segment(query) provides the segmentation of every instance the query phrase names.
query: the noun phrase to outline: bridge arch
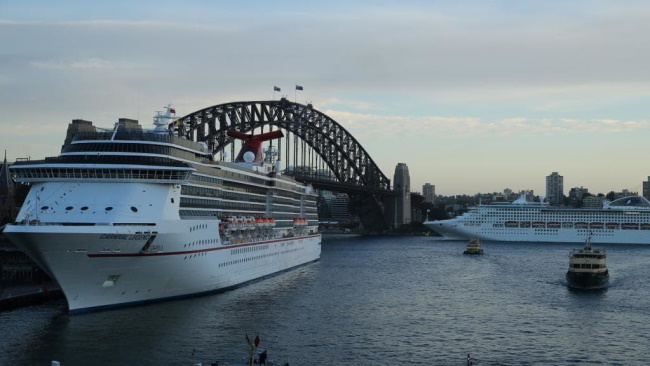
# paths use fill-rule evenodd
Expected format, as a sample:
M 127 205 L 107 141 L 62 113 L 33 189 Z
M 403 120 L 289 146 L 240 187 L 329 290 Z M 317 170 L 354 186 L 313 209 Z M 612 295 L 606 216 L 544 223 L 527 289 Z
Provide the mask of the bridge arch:
M 169 125 L 181 135 L 191 140 L 205 142 L 214 154 L 225 150 L 226 146 L 234 143 L 235 139 L 227 135 L 227 130 L 233 129 L 243 133 L 249 133 L 265 126 L 274 126 L 287 131 L 298 137 L 316 152 L 334 175 L 338 182 L 371 190 L 386 191 L 390 190 L 390 182 L 364 148 L 349 132 L 333 119 L 313 108 L 311 104 L 304 105 L 282 98 L 282 100 L 230 102 L 205 108 L 182 117 Z

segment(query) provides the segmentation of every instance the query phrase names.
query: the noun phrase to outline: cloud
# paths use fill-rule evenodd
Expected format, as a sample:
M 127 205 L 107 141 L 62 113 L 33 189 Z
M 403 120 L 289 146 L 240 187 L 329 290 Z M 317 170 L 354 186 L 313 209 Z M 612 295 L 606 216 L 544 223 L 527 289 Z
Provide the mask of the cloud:
M 133 68 L 135 65 L 120 65 L 114 62 L 97 58 L 89 58 L 75 61 L 33 61 L 29 64 L 35 68 L 44 69 L 76 69 L 80 70 L 101 69 Z
M 518 117 L 508 118 L 492 121 L 475 117 L 454 117 L 432 116 L 414 117 L 404 116 L 391 116 L 330 110 L 323 112 L 355 134 L 390 137 L 403 136 L 420 136 L 424 135 L 454 137 L 481 136 L 485 137 L 494 136 L 511 136 L 524 135 L 528 136 L 591 132 L 596 133 L 615 133 L 632 132 L 642 130 L 650 131 L 650 120 L 631 121 L 608 119 L 591 119 L 587 120 L 567 119 L 542 119 Z

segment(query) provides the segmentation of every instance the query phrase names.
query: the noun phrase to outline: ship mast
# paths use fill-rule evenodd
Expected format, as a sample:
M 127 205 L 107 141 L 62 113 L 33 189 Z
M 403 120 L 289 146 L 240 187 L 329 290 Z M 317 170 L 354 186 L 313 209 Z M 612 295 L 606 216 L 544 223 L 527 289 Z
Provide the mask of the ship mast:
M 164 112 L 160 111 L 156 111 L 153 119 L 153 123 L 155 127 L 154 129 L 154 133 L 168 133 L 168 128 L 166 127 L 170 124 L 170 120 L 176 119 L 175 113 L 175 109 L 169 103 L 165 108 Z

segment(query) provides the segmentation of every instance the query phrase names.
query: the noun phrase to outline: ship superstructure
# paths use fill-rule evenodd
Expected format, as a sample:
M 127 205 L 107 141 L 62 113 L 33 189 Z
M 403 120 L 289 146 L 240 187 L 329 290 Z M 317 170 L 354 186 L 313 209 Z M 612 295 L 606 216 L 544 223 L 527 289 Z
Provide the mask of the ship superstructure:
M 154 130 L 148 130 L 119 123 L 112 129 L 77 133 L 63 148 L 60 155 L 40 161 L 18 162 L 10 169 L 16 181 L 31 184 L 31 188 L 14 223 L 7 225 L 3 233 L 59 283 L 67 299 L 71 313 L 219 291 L 320 259 L 321 239 L 317 224 L 316 193 L 309 187 L 279 173 L 279 162 L 270 165 L 258 158 L 262 140 L 282 136 L 280 131 L 261 137 L 231 131 L 233 136 L 244 140 L 242 153 L 234 163 L 215 161 L 206 144 L 177 136 L 166 126 L 175 119 L 173 107 L 154 116 Z
M 425 225 L 450 240 L 467 240 L 474 237 L 489 241 L 534 242 L 563 242 L 578 243 L 583 242 L 587 233 L 591 233 L 593 239 L 602 243 L 625 244 L 650 244 L 650 201 L 640 196 L 625 197 L 604 204 L 603 208 L 571 208 L 550 206 L 544 203 L 527 201 L 523 196 L 511 203 L 495 203 L 473 207 L 467 212 L 452 219 L 436 221 L 426 221 Z

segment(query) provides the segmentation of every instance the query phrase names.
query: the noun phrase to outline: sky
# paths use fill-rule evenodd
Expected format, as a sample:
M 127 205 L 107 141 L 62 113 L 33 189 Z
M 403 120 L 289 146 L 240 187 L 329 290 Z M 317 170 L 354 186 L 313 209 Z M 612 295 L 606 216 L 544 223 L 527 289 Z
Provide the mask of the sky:
M 565 195 L 571 187 L 584 187 L 594 194 L 627 189 L 640 192 L 650 173 L 647 162 L 650 132 L 650 2 L 621 0 L 525 1 L 258 1 L 73 1 L 0 1 L 0 149 L 6 150 L 8 161 L 28 157 L 38 159 L 59 154 L 69 122 L 77 118 L 91 120 L 96 126 L 111 127 L 118 118 L 133 118 L 148 126 L 154 113 L 171 102 L 180 116 L 209 106 L 238 101 L 279 99 L 281 95 L 301 104 L 309 103 L 350 131 L 391 181 L 398 162 L 409 165 L 412 192 L 421 192 L 423 183 L 435 184 L 437 195 L 451 195 L 526 190 L 545 195 L 545 177 L 556 171 L 564 177 Z M 283 92 L 273 94 L 273 85 Z M 295 85 L 305 87 L 296 93 Z

